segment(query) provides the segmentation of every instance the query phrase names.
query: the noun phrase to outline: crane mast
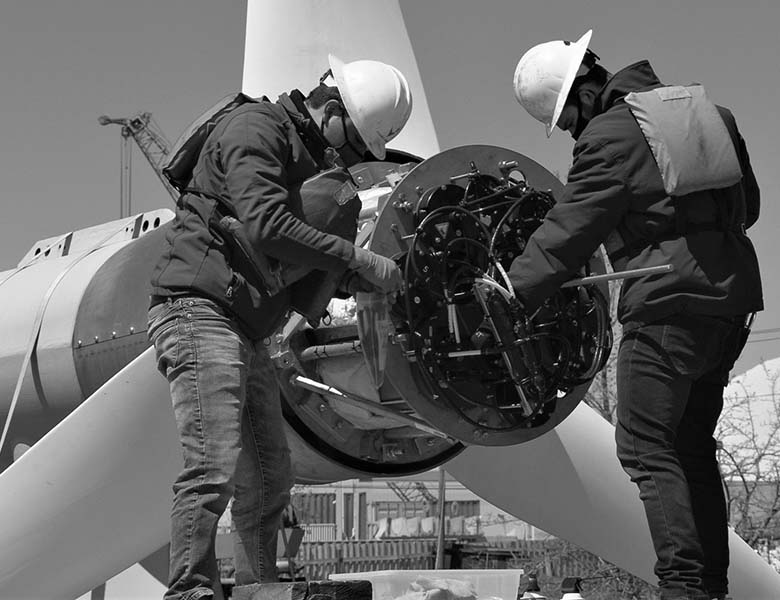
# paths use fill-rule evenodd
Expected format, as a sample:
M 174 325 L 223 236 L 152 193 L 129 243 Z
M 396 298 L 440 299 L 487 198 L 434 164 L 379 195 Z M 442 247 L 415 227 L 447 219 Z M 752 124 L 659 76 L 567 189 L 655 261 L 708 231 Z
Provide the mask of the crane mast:
M 113 118 L 103 115 L 98 118 L 99 123 L 103 125 L 116 124 L 121 126 L 121 137 L 120 158 L 121 168 L 120 191 L 120 217 L 126 217 L 132 213 L 131 200 L 132 151 L 130 145 L 130 139 L 132 138 L 165 188 L 174 200 L 178 199 L 179 193 L 168 181 L 162 173 L 164 163 L 170 151 L 170 144 L 152 116 L 150 112 L 142 112 L 132 117 L 126 118 Z

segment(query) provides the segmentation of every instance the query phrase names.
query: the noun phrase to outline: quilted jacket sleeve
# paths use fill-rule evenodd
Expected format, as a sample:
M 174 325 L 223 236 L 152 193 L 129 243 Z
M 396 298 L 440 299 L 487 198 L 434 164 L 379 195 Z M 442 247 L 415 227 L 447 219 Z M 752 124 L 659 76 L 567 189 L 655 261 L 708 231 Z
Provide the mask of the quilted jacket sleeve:
M 562 196 L 559 201 L 548 213 L 542 224 L 530 238 L 523 254 L 514 260 L 509 271 L 510 280 L 517 294 L 528 310 L 535 310 L 566 281 L 570 279 L 589 259 L 597 248 L 616 227 L 627 210 L 625 172 L 619 161 L 601 141 L 581 139 L 575 147 L 573 164 Z
M 339 237 L 322 232 L 308 225 L 292 213 L 288 205 L 287 166 L 292 154 L 292 145 L 288 136 L 294 135 L 285 124 L 261 112 L 251 111 L 235 116 L 227 126 L 220 140 L 220 153 L 227 191 L 239 218 L 243 223 L 256 251 L 281 260 L 287 263 L 306 265 L 314 269 L 335 270 L 346 268 L 354 252 L 353 246 Z

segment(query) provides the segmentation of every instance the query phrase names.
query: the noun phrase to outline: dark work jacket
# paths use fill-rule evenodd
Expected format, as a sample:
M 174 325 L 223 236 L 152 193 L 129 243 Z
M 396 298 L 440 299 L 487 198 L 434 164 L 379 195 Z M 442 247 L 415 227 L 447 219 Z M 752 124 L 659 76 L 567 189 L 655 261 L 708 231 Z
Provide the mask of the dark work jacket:
M 255 252 L 294 265 L 306 265 L 312 269 L 343 272 L 354 254 L 353 245 L 337 236 L 321 232 L 303 222 L 300 189 L 303 182 L 325 168 L 322 158 L 325 144 L 303 106 L 301 94 L 295 91 L 291 96 L 284 95 L 275 103 L 265 101 L 243 104 L 220 120 L 205 142 L 188 187 L 221 197 L 228 202 L 244 227 Z M 195 294 L 215 300 L 236 317 L 249 337 L 256 339 L 270 335 L 290 305 L 289 291 L 285 290 L 272 297 L 265 296 L 246 279 L 252 279 L 236 267 L 228 247 L 206 224 L 218 206 L 215 201 L 199 195 L 186 193 L 166 237 L 167 246 L 152 275 L 152 293 L 161 296 Z
M 617 316 L 621 322 L 651 322 L 677 313 L 725 316 L 745 314 L 763 309 L 760 275 L 755 250 L 742 229 L 751 226 L 759 216 L 759 192 L 745 145 L 729 110 L 718 107 L 737 151 L 744 178 L 734 186 L 671 198 L 666 194 L 661 176 L 651 151 L 624 98 L 628 92 L 658 88 L 661 84 L 647 61 L 638 62 L 616 73 L 598 94 L 597 115 L 587 125 L 573 148 L 573 162 L 563 194 L 509 270 L 512 284 L 530 311 L 537 307 L 567 280 L 575 276 L 600 244 L 604 243 L 616 271 L 671 264 L 673 272 L 624 280 Z

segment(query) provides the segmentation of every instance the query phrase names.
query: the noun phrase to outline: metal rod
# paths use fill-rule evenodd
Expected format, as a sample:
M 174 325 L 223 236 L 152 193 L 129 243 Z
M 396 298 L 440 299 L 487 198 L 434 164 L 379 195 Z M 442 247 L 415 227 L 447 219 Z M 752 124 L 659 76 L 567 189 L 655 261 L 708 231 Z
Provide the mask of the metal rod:
M 322 359 L 362 353 L 362 346 L 358 339 L 353 341 L 334 344 L 316 345 L 305 348 L 300 354 L 300 361 L 305 362 L 317 359 Z
M 440 570 L 444 568 L 444 544 L 445 538 L 444 534 L 445 524 L 445 471 L 443 467 L 439 465 L 438 498 L 438 525 L 436 550 L 435 569 Z
M 366 410 L 376 416 L 388 418 L 401 424 L 410 426 L 429 434 L 440 438 L 449 439 L 447 435 L 430 426 L 422 421 L 410 416 L 403 415 L 393 410 L 382 407 L 373 401 L 346 393 L 334 387 L 300 375 L 295 375 L 289 380 L 292 385 L 317 393 L 348 405 Z
M 564 288 L 593 284 L 616 280 L 641 277 L 654 274 L 659 274 L 673 271 L 673 265 L 667 264 L 657 266 L 603 274 L 570 280 L 564 283 L 561 287 Z

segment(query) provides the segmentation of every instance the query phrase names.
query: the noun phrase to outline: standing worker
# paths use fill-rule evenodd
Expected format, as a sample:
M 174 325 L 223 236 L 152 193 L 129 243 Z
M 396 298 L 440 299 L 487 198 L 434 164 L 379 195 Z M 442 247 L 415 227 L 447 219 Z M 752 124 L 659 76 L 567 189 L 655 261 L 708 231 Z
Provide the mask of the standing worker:
M 385 157 L 385 144 L 398 134 L 410 116 L 412 101 L 407 81 L 397 69 L 381 62 L 365 60 L 344 63 L 331 55 L 330 69 L 306 98 L 296 89 L 271 103 L 267 98 L 242 104 L 219 118 L 203 144 L 167 237 L 167 245 L 153 273 L 148 335 L 155 345 L 159 370 L 168 378 L 185 464 L 173 487 L 168 600 L 190 600 L 213 597 L 212 586 L 219 585 L 214 547 L 218 521 L 232 496 L 235 549 L 235 579 L 237 585 L 276 581 L 276 537 L 294 480 L 284 430 L 277 379 L 263 339 L 275 330 L 291 303 L 290 289 L 271 290 L 250 266 L 278 262 L 349 276 L 348 291 L 396 292 L 402 285 L 401 273 L 393 260 L 360 248 L 341 237 L 318 230 L 304 220 L 306 197 L 300 192 L 303 181 L 329 168 L 328 156 L 348 167 L 361 161 L 368 150 L 380 160 Z M 355 189 L 339 185 L 336 194 L 318 200 L 337 206 L 355 198 Z M 351 225 L 353 240 L 358 220 L 355 212 Z M 220 227 L 229 216 L 234 229 Z M 336 86 L 323 83 L 332 74 Z M 237 244 L 238 232 L 243 232 L 244 244 Z
M 731 112 L 708 101 L 701 86 L 663 86 L 647 61 L 637 62 L 611 75 L 589 48 L 590 30 L 576 42 L 552 41 L 532 47 L 519 61 L 514 76 L 515 96 L 528 112 L 545 125 L 548 137 L 556 125 L 574 137 L 573 161 L 563 193 L 508 273 L 524 309 L 531 314 L 568 279 L 572 278 L 602 242 L 616 271 L 671 264 L 673 271 L 624 280 L 618 312 L 623 331 L 617 365 L 617 453 L 622 466 L 639 488 L 657 558 L 655 569 L 663 600 L 724 598 L 727 592 L 728 545 L 727 514 L 713 436 L 730 370 L 746 342 L 751 314 L 763 308 L 760 274 L 755 251 L 745 232 L 759 216 L 759 191 L 745 146 Z

